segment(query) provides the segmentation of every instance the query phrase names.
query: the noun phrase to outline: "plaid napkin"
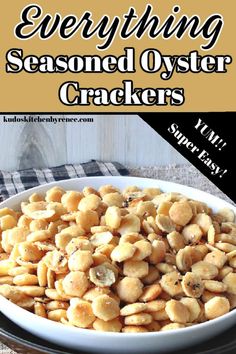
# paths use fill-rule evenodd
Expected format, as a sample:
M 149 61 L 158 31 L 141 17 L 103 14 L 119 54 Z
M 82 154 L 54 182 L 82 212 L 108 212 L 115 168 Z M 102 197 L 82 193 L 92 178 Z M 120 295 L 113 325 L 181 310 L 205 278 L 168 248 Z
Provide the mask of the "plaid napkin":
M 128 175 L 129 173 L 127 169 L 124 166 L 117 162 L 108 162 L 106 163 L 98 161 L 92 160 L 88 162 L 80 164 L 68 164 L 60 166 L 50 168 L 40 169 L 28 169 L 11 172 L 1 171 L 0 169 L 0 202 L 18 193 L 36 186 L 52 182 L 68 179 L 89 176 L 107 176 L 111 175 L 115 176 L 122 175 Z

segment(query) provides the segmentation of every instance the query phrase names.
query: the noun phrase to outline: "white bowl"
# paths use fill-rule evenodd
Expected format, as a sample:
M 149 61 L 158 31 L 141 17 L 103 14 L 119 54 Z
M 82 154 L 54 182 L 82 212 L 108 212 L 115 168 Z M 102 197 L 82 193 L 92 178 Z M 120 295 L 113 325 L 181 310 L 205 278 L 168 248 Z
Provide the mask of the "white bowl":
M 0 295 L 0 311 L 11 320 L 21 327 L 35 335 L 53 343 L 74 349 L 100 353 L 129 353 L 166 352 L 194 345 L 219 334 L 236 323 L 236 310 L 214 320 L 186 328 L 162 332 L 142 333 L 135 334 L 111 333 L 100 332 L 66 326 L 37 316 L 17 306 Z M 160 187 L 163 191 L 168 192 L 172 191 L 182 193 L 189 197 L 205 202 L 215 211 L 224 207 L 228 207 L 232 209 L 236 212 L 236 208 L 224 201 L 209 194 L 196 189 L 173 183 L 159 180 L 131 177 L 122 177 L 89 177 L 60 181 L 37 187 L 19 194 L 11 198 L 0 204 L 0 208 L 5 207 L 15 208 L 19 206 L 20 202 L 24 201 L 34 192 L 44 193 L 52 186 L 57 185 L 67 190 L 79 190 L 88 185 L 97 188 L 105 184 L 111 184 L 122 189 L 129 185 L 135 185 L 143 188 L 148 187 Z

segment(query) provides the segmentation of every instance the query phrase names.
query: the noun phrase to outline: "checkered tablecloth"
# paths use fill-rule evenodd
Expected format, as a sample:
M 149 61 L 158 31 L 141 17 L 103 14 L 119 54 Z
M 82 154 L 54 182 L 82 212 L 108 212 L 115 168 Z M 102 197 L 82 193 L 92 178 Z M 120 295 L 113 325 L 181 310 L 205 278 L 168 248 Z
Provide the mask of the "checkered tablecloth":
M 18 171 L 10 172 L 4 171 L 0 171 L 0 202 L 14 195 L 27 189 L 33 188 L 33 187 L 51 182 L 80 177 L 91 176 L 109 176 L 128 175 L 129 173 L 125 167 L 119 163 L 115 162 L 109 162 L 105 163 L 93 160 L 86 163 L 78 164 L 69 164 L 50 168 L 38 169 L 27 169 Z

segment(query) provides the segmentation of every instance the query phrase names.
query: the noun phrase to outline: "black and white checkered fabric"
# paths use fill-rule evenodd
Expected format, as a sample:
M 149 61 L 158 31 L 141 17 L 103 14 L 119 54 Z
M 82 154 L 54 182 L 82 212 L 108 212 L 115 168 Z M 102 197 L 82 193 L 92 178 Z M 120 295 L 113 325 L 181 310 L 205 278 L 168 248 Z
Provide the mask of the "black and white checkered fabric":
M 38 169 L 34 169 L 36 168 L 21 170 L 12 172 L 0 171 L 0 202 L 18 193 L 36 186 L 52 182 L 68 179 L 89 176 L 108 176 L 129 175 L 128 170 L 124 166 L 119 163 L 115 162 L 105 162 L 107 163 L 92 160 L 86 163 L 78 164 L 69 164 L 50 168 Z

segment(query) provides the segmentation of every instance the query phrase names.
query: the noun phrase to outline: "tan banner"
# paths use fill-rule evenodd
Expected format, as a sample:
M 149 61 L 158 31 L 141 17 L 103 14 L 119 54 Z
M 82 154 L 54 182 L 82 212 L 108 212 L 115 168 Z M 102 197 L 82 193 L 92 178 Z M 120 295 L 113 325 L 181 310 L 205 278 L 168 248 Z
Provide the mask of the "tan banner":
M 26 0 L 9 0 L 2 3 L 0 15 L 1 50 L 0 55 L 0 89 L 1 95 L 0 112 L 129 112 L 186 111 L 236 111 L 235 88 L 236 74 L 235 51 L 235 16 L 236 4 L 235 0 L 211 0 L 199 1 L 193 0 L 125 1 L 38 0 L 34 3 Z

